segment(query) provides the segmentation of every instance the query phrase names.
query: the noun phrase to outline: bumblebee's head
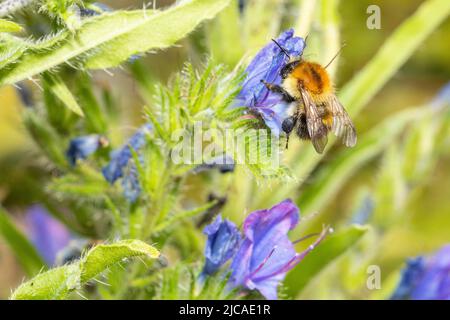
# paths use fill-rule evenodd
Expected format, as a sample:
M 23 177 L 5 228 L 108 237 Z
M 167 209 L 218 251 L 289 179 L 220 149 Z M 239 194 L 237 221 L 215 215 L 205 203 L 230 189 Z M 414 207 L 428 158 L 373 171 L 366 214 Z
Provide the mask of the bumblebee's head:
M 280 71 L 280 76 L 281 74 L 282 79 L 286 79 L 296 66 L 299 64 L 301 60 L 301 56 L 299 57 L 291 57 L 285 48 L 282 47 L 276 40 L 272 39 L 273 42 L 280 48 L 281 52 L 285 54 L 288 57 L 289 61 Z
M 299 58 L 297 59 L 289 62 L 280 70 L 280 74 L 282 78 L 282 79 L 286 79 L 292 72 L 295 68 L 301 61 L 301 59 Z

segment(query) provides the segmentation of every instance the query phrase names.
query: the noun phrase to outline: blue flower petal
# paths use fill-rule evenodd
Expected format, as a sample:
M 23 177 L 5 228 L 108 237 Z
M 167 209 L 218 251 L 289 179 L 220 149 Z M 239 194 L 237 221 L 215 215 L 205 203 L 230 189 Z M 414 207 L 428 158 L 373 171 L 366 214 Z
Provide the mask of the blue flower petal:
M 104 138 L 99 135 L 92 135 L 82 136 L 72 139 L 66 152 L 66 156 L 69 162 L 72 166 L 76 165 L 77 159 L 86 159 L 90 155 L 94 153 L 104 142 Z
M 434 255 L 426 257 L 419 257 L 411 259 L 407 262 L 407 266 L 403 269 L 400 281 L 395 291 L 390 299 L 434 300 L 450 300 L 450 245 L 446 245 Z
M 139 182 L 137 169 L 135 165 L 133 164 L 129 167 L 129 172 L 126 174 L 124 176 L 121 183 L 124 191 L 124 196 L 132 203 L 136 202 L 136 201 L 139 196 L 141 192 L 141 187 Z
M 425 261 L 423 257 L 416 257 L 407 261 L 407 265 L 402 272 L 401 278 L 399 284 L 396 289 L 394 293 L 390 298 L 394 300 L 405 299 L 409 298 L 410 294 L 417 283 L 417 279 L 421 276 L 424 270 L 425 266 Z
M 137 130 L 137 131 L 128 141 L 125 145 L 120 148 L 113 151 L 110 156 L 110 162 L 101 170 L 106 180 L 112 184 L 118 179 L 122 177 L 124 173 L 124 169 L 127 165 L 129 161 L 132 157 L 132 153 L 130 147 L 137 151 L 145 145 L 146 139 L 146 135 L 152 128 L 150 124 L 146 124 Z
M 203 233 L 208 236 L 205 251 L 205 255 L 206 261 L 201 275 L 210 275 L 214 273 L 235 254 L 240 238 L 240 234 L 235 224 L 226 219 L 222 220 L 220 214 L 211 224 L 205 227 Z

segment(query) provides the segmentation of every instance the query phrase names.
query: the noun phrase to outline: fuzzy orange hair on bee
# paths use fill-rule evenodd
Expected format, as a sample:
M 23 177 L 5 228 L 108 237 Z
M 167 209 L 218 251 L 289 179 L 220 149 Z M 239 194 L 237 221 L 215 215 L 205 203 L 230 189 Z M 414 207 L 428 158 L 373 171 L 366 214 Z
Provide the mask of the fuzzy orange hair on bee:
M 287 118 L 282 121 L 282 130 L 286 133 L 288 140 L 291 132 L 295 130 L 300 139 L 311 140 L 314 147 L 318 153 L 322 153 L 328 141 L 328 133 L 331 131 L 340 138 L 347 147 L 353 147 L 357 142 L 356 131 L 352 122 L 346 111 L 336 96 L 333 85 L 326 69 L 333 59 L 324 67 L 317 63 L 304 60 L 300 57 L 292 59 L 284 48 L 283 48 L 274 40 L 273 40 L 283 53 L 288 56 L 289 62 L 281 69 L 280 74 L 282 80 L 281 85 L 272 84 L 262 80 L 266 87 L 273 92 L 280 94 L 286 102 L 292 103 L 295 107 Z M 289 145 L 287 139 L 286 147 Z

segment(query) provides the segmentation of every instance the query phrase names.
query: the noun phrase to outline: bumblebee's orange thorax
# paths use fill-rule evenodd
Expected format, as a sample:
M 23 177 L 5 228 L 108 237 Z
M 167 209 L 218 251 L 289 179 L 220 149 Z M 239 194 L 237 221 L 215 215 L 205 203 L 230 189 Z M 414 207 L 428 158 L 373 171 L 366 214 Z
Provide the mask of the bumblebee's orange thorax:
M 299 85 L 301 85 L 309 92 L 316 95 L 332 93 L 333 89 L 329 76 L 325 69 L 321 65 L 311 62 L 301 61 L 295 68 L 292 72 L 290 76 L 294 78 L 298 81 Z

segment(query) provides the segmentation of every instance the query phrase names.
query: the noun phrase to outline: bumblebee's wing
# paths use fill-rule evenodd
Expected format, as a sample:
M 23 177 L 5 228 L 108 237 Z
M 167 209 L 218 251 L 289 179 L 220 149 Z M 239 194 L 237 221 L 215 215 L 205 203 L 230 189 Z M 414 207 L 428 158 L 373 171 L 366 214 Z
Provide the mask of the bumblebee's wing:
M 327 136 L 328 131 L 321 118 L 319 114 L 315 104 L 307 91 L 303 89 L 300 89 L 301 94 L 305 110 L 306 120 L 309 135 L 315 149 L 318 153 L 322 153 L 328 141 Z
M 349 116 L 342 105 L 338 100 L 336 96 L 332 95 L 328 102 L 331 109 L 333 115 L 333 119 L 332 130 L 337 137 L 341 138 L 342 142 L 348 147 L 352 147 L 356 144 L 357 140 L 356 131 L 352 122 Z

